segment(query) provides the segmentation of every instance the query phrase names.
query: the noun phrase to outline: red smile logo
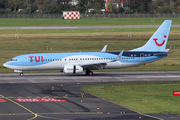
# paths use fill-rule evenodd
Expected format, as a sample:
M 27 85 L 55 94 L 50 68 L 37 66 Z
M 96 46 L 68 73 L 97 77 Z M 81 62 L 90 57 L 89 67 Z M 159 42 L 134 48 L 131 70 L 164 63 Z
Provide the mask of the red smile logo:
M 154 38 L 153 40 L 155 41 L 156 45 L 160 47 L 160 46 L 164 45 L 165 41 L 164 39 L 163 42 L 160 44 L 157 42 L 158 38 Z M 168 37 L 165 35 L 164 35 L 164 38 Z

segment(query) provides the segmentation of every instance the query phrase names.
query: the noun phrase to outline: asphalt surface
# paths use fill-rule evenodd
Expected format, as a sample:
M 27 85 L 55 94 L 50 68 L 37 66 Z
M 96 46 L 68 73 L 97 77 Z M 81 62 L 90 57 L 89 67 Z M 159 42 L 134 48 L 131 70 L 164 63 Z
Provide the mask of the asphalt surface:
M 133 82 L 159 81 L 169 81 L 180 80 L 180 71 L 175 72 L 100 72 L 94 73 L 94 76 L 87 76 L 83 74 L 75 75 L 65 75 L 61 73 L 25 73 L 23 77 L 20 77 L 18 73 L 13 73 L 0 74 L 0 100 L 2 99 L 6 101 L 0 102 L 0 119 L 12 120 L 26 120 L 24 119 L 33 120 L 51 120 L 56 119 L 65 120 L 69 119 L 78 120 L 109 120 L 130 119 L 135 120 L 139 119 L 148 120 L 155 120 L 159 119 L 172 120 L 180 119 L 179 114 L 151 114 L 147 115 L 145 114 L 141 114 L 137 112 L 116 104 L 92 95 L 78 89 L 85 86 L 100 84 L 116 83 Z M 47 99 L 66 100 L 64 101 L 48 101 L 44 102 L 40 101 L 26 101 L 33 98 L 34 99 Z M 17 99 L 22 99 L 25 101 L 17 101 Z
M 0 27 L 0 30 L 19 30 L 34 29 L 106 29 L 121 28 L 157 28 L 161 25 L 112 25 L 110 26 L 37 26 L 21 27 Z M 180 24 L 174 24 L 170 27 L 173 28 L 180 27 Z

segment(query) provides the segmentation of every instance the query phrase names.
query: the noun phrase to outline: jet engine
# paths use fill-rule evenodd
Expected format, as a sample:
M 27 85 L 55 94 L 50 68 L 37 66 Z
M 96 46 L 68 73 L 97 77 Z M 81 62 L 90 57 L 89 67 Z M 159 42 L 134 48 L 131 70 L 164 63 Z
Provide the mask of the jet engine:
M 66 65 L 68 66 L 64 66 L 63 72 L 66 74 L 71 74 L 82 73 L 83 72 L 83 68 L 79 66 L 73 65 Z

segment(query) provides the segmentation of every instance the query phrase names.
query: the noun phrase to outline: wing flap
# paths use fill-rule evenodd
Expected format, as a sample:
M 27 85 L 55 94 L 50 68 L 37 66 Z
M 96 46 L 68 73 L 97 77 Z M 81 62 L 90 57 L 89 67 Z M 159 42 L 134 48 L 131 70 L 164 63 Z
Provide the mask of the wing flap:
M 91 63 L 83 64 L 79 65 L 82 67 L 87 66 L 102 66 L 107 65 L 107 62 L 100 62 L 98 63 Z

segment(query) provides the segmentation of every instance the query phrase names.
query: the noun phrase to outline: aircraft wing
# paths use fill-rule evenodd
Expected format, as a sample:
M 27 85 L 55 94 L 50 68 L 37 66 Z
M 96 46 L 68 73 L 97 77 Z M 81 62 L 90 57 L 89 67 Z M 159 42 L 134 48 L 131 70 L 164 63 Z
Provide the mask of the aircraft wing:
M 118 55 L 115 60 L 113 60 L 105 62 L 89 63 L 85 64 L 80 64 L 81 67 L 88 68 L 98 69 L 102 69 L 103 67 L 107 65 L 107 63 L 116 62 L 118 58 L 120 58 L 123 54 L 124 50 L 122 50 Z M 121 64 L 122 64 L 120 61 L 118 62 Z
M 107 65 L 108 62 L 98 62 L 96 63 L 90 63 L 84 64 L 80 64 L 81 67 L 88 68 L 97 69 L 101 69 L 106 65 Z

